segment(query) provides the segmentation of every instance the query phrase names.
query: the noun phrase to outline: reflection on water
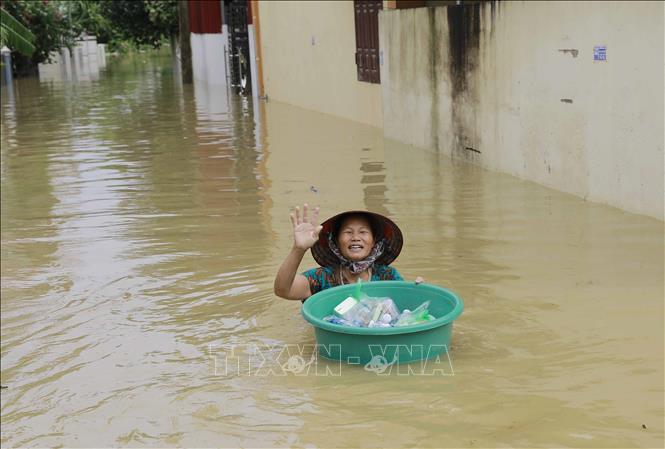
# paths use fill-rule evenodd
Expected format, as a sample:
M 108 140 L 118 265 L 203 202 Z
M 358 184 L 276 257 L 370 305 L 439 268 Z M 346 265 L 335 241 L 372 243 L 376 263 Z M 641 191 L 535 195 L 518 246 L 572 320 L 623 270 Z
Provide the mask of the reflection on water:
M 663 446 L 663 223 L 629 214 L 383 139 L 379 129 L 276 103 L 254 103 L 214 87 L 180 85 L 168 56 L 140 56 L 112 61 L 99 80 L 75 83 L 26 79 L 15 82 L 13 96 L 2 94 L 1 208 L 2 360 L 2 446 L 351 446 L 536 446 Z M 312 328 L 299 316 L 299 303 L 280 300 L 272 295 L 272 277 L 291 244 L 288 208 L 304 201 L 320 205 L 325 217 L 346 209 L 366 208 L 392 216 L 405 233 L 405 247 L 395 266 L 410 279 L 418 275 L 459 292 L 467 306 L 455 328 L 451 355 L 455 376 L 378 376 L 353 366 L 341 366 L 338 376 L 249 376 L 237 371 L 218 372 L 224 348 L 273 347 L 314 344 Z M 308 254 L 302 268 L 315 264 Z

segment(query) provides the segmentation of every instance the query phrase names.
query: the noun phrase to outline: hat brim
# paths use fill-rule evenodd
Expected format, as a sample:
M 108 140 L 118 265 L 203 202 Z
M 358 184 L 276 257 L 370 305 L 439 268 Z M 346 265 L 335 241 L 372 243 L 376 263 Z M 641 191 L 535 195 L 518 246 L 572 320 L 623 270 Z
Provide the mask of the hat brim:
M 329 246 L 329 236 L 333 231 L 338 221 L 349 215 L 356 214 L 365 215 L 371 217 L 379 227 L 379 231 L 380 235 L 374 235 L 375 241 L 382 239 L 386 242 L 383 254 L 376 260 L 375 264 L 388 265 L 396 259 L 401 251 L 403 243 L 403 236 L 401 231 L 397 225 L 391 220 L 384 216 L 376 213 L 365 211 L 347 211 L 336 215 L 324 221 L 317 242 L 312 246 L 311 251 L 313 257 L 320 266 L 327 267 L 336 267 L 340 265 L 339 259 L 332 251 Z

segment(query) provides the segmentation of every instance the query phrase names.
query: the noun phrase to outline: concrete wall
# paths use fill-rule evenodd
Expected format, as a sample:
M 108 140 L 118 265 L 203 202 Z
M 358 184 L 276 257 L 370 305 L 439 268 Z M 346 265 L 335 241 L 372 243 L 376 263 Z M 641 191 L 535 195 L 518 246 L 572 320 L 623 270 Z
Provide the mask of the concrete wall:
M 355 27 L 353 1 L 260 1 L 259 8 L 263 62 L 263 72 L 265 91 L 269 98 L 305 108 L 331 114 L 378 127 L 382 126 L 381 87 L 377 85 L 358 81 L 354 56 L 355 52 Z
M 192 56 L 192 63 L 193 79 L 198 82 L 206 84 L 210 86 L 227 86 L 227 65 L 226 58 L 229 50 L 226 50 L 228 39 L 224 33 L 216 33 L 202 34 L 190 33 L 190 41 Z
M 99 79 L 101 69 L 106 67 L 106 44 L 97 44 L 96 37 L 85 35 L 77 41 L 72 53 L 65 47 L 56 52 L 51 53 L 51 62 L 47 63 L 42 63 L 38 65 L 39 76 L 40 80 L 63 81 L 63 80 L 78 81 L 93 81 Z
M 592 200 L 663 220 L 664 186 L 664 85 L 664 7 L 662 2 L 488 2 L 476 5 L 385 11 L 380 13 L 380 40 L 384 63 L 381 68 L 384 127 L 385 136 L 514 175 Z M 607 61 L 594 61 L 594 46 L 607 46 Z

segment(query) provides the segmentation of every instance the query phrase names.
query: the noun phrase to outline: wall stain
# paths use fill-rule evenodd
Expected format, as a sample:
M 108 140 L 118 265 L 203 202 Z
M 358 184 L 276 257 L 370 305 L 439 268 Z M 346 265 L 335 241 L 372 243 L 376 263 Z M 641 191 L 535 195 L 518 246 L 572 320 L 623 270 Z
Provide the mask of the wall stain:
M 499 4 L 498 0 L 490 0 L 489 3 L 491 9 L 490 14 L 491 25 L 490 38 L 494 38 L 495 29 L 496 17 L 498 10 Z
M 453 5 L 447 7 L 447 17 L 449 33 L 449 40 L 450 62 L 449 67 L 451 79 L 453 83 L 453 97 L 466 90 L 467 86 L 467 72 L 474 69 L 476 65 L 475 55 L 470 55 L 475 49 L 476 53 L 479 49 L 480 37 L 480 3 Z
M 579 50 L 577 49 L 560 49 L 557 51 L 564 53 L 564 54 L 569 53 L 575 58 L 578 56 L 579 52 Z
M 430 88 L 432 96 L 431 117 L 432 141 L 434 150 L 439 151 L 439 106 L 438 83 L 438 49 L 437 34 L 436 15 L 435 8 L 428 8 L 429 34 L 429 48 Z
M 480 50 L 481 16 L 484 7 L 489 5 L 493 10 L 496 6 L 494 2 L 475 2 L 456 5 L 450 5 L 446 7 L 446 15 L 448 30 L 448 48 L 449 54 L 448 69 L 451 82 L 452 112 L 452 125 L 455 136 L 451 156 L 474 163 L 478 163 L 481 152 L 475 149 L 478 143 L 477 139 L 475 111 L 472 111 L 466 106 L 477 103 L 474 99 L 478 94 L 472 82 L 474 73 L 478 67 Z

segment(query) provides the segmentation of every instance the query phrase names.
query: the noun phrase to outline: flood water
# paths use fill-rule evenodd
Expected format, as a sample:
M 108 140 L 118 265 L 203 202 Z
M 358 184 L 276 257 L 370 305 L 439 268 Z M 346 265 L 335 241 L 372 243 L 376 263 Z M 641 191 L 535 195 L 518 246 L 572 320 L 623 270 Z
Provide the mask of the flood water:
M 16 79 L 13 92 L 2 91 L 1 184 L 1 320 L 2 446 L 139 447 L 151 446 L 346 447 L 663 447 L 663 371 L 664 229 L 661 221 L 625 212 L 384 139 L 381 130 L 272 101 L 255 104 L 218 88 L 180 85 L 168 55 L 143 55 L 112 60 L 98 80 L 73 82 Z M 346 209 L 369 209 L 391 216 L 406 236 L 403 252 L 394 265 L 407 279 L 423 276 L 427 282 L 451 288 L 465 300 L 465 310 L 454 328 L 449 368 L 431 372 L 375 372 L 316 359 L 316 370 L 278 370 L 285 358 L 278 348 L 303 348 L 304 357 L 312 353 L 313 328 L 300 317 L 300 302 L 277 299 L 271 291 L 275 272 L 291 246 L 289 207 L 304 202 L 319 205 L 325 218 Z M 315 265 L 308 254 L 301 270 Z

